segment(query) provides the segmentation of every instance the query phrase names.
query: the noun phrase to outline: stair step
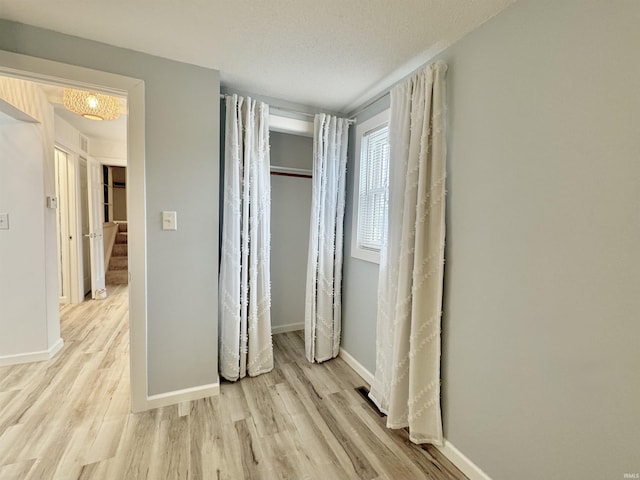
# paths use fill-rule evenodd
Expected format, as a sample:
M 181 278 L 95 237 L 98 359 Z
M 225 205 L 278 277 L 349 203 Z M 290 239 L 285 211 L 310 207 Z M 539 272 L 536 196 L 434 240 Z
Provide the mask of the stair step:
M 109 271 L 116 270 L 127 270 L 128 266 L 128 257 L 126 256 L 112 256 L 109 263 Z
M 107 272 L 105 276 L 105 283 L 108 285 L 113 285 L 128 284 L 128 270 L 113 270 Z
M 126 232 L 118 232 L 116 235 L 115 244 L 127 244 L 128 242 L 128 233 Z
M 112 259 L 113 257 L 122 256 L 127 256 L 128 247 L 126 243 L 122 244 L 114 244 L 112 252 Z
M 116 222 L 118 226 L 118 231 L 121 232 L 128 232 L 128 223 L 125 221 L 120 221 Z

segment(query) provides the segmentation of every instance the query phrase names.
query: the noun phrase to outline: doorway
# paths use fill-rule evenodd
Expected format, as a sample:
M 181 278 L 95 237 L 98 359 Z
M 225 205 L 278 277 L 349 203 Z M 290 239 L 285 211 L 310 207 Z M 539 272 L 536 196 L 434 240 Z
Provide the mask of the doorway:
M 90 247 L 90 228 L 89 209 L 88 176 L 87 161 L 85 157 L 80 157 L 79 162 L 79 176 L 81 221 L 82 241 L 82 263 L 82 292 L 85 298 L 91 293 L 91 270 Z
M 70 186 L 69 173 L 72 169 L 73 165 L 69 154 L 57 147 L 54 150 L 56 193 L 58 204 L 56 211 L 57 235 L 57 255 L 59 300 L 61 305 L 72 303 L 71 258 L 70 239 L 72 239 L 69 210 L 69 194 Z
M 81 303 L 89 293 L 91 299 L 102 299 L 106 297 L 105 282 L 105 267 L 110 252 L 106 248 L 104 232 L 108 213 L 107 206 L 102 202 L 105 183 L 102 172 L 104 167 L 98 156 L 104 148 L 105 142 L 109 144 L 110 151 L 116 151 L 119 156 L 119 161 L 126 164 L 126 114 L 115 124 L 110 125 L 85 119 L 66 110 L 60 102 L 62 95 L 62 87 L 43 84 L 32 84 L 44 92 L 54 111 L 55 151 L 57 213 L 59 288 L 61 292 L 60 303 Z M 123 99 L 123 110 L 126 112 L 126 104 Z
M 54 85 L 81 88 L 96 88 L 99 92 L 126 97 L 129 102 L 129 114 L 127 125 L 129 167 L 128 172 L 128 215 L 133 227 L 129 231 L 129 267 L 130 277 L 129 316 L 130 330 L 131 408 L 135 413 L 149 408 L 147 393 L 147 364 L 146 325 L 147 321 L 146 294 L 145 194 L 144 181 L 145 175 L 144 154 L 145 150 L 144 105 L 144 84 L 142 80 L 6 52 L 0 50 L 0 75 L 41 83 L 45 81 Z M 46 245 L 47 265 L 55 265 L 55 245 L 57 233 L 54 222 L 45 222 L 44 241 Z M 49 298 L 58 296 L 55 270 L 50 270 L 45 276 L 45 287 Z M 53 154 L 49 173 L 45 175 L 45 195 L 54 196 Z M 59 315 L 48 302 L 45 314 L 47 324 L 55 325 L 56 320 L 59 326 Z

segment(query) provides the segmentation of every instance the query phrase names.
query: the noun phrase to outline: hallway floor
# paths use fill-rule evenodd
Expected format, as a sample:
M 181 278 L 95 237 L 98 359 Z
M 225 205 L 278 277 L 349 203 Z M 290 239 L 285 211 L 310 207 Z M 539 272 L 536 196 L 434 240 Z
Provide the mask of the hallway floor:
M 405 432 L 386 430 L 383 420 L 354 389 L 365 382 L 339 358 L 316 366 L 305 361 L 302 332 L 274 335 L 275 369 L 268 374 L 234 383 L 222 382 L 220 396 L 192 402 L 179 410 L 176 405 L 138 414 L 129 414 L 129 375 L 128 292 L 126 286 L 109 287 L 108 299 L 63 307 L 61 325 L 65 347 L 52 361 L 0 368 L 0 480 L 94 479 L 99 480 L 293 479 L 326 480 L 359 479 L 403 479 L 461 480 L 466 478 L 432 446 L 421 448 L 410 443 Z

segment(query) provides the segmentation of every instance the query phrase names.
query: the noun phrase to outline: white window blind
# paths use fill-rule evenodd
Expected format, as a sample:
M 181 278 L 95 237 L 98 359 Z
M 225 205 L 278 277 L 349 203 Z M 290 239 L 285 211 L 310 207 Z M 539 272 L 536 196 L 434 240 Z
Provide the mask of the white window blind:
M 371 250 L 379 252 L 382 245 L 383 234 L 386 227 L 386 216 L 388 200 L 389 145 L 389 130 L 386 124 L 364 134 L 362 140 L 360 166 L 359 194 L 358 231 L 358 247 L 362 249 Z
M 387 226 L 388 191 L 389 169 L 389 110 L 386 110 L 357 125 L 356 131 L 355 176 L 352 231 L 351 240 L 351 256 L 363 260 L 376 263 L 380 262 L 380 253 Z

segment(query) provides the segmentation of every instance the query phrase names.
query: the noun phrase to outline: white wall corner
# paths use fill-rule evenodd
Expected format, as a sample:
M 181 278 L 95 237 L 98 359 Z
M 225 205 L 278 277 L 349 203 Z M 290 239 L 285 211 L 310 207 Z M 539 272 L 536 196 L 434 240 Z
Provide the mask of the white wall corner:
M 64 345 L 63 339 L 62 338 L 58 338 L 58 339 L 53 345 L 49 347 L 48 352 L 48 356 L 47 360 L 51 359 L 61 350 Z
M 220 385 L 218 381 L 217 383 L 210 384 L 179 390 L 173 391 L 155 395 L 148 396 L 145 409 L 151 409 L 178 404 L 185 402 L 197 400 L 208 397 L 219 395 L 220 389 Z
M 357 373 L 358 373 L 368 385 L 370 387 L 373 381 L 374 375 L 368 370 L 359 362 L 351 355 L 342 348 L 340 348 L 339 356 Z
M 443 446 L 436 446 L 437 449 L 446 457 L 461 471 L 471 480 L 492 480 L 489 476 L 451 443 L 445 439 Z
M 0 366 L 6 366 L 50 360 L 61 350 L 64 344 L 62 338 L 59 338 L 53 345 L 46 350 L 4 356 L 0 356 Z

